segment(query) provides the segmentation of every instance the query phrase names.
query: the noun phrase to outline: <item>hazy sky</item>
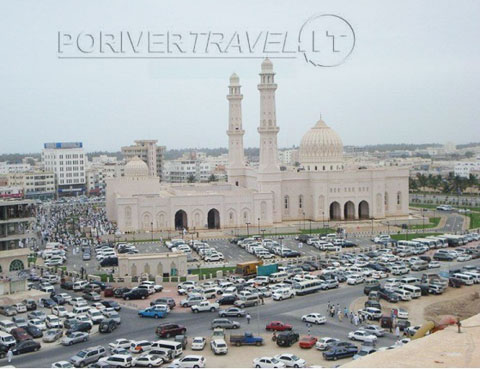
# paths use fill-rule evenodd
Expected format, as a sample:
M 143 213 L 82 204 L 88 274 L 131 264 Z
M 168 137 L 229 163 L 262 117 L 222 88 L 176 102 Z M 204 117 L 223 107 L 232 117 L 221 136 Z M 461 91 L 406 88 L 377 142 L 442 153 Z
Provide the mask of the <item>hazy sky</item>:
M 58 33 L 140 31 L 163 32 L 256 32 L 260 31 L 297 33 L 307 19 L 316 14 L 335 14 L 347 19 L 355 31 L 356 44 L 353 52 L 344 64 L 330 68 L 315 67 L 306 63 L 304 58 L 273 60 L 277 84 L 277 122 L 280 127 L 279 147 L 298 145 L 302 136 L 317 120 L 320 113 L 327 124 L 338 132 L 347 146 L 380 143 L 465 142 L 480 141 L 479 119 L 480 115 L 480 1 L 320 1 L 282 1 L 276 0 L 248 1 L 121 1 L 117 0 L 41 1 L 4 0 L 0 4 L 0 38 L 2 53 L 0 68 L 0 152 L 39 152 L 44 142 L 59 141 L 83 141 L 86 150 L 117 150 L 137 139 L 156 139 L 168 148 L 227 146 L 228 103 L 226 99 L 228 79 L 232 72 L 238 73 L 242 85 L 245 146 L 258 146 L 259 96 L 257 88 L 261 60 L 255 59 L 134 59 L 58 59 Z

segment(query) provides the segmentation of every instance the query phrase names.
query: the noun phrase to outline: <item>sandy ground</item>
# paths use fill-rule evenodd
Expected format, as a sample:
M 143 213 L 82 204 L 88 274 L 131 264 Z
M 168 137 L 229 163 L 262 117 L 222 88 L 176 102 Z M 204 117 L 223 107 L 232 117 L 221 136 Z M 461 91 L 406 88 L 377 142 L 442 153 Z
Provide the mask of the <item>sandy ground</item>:
M 211 350 L 208 342 L 203 351 L 193 351 L 188 348 L 183 352 L 186 354 L 194 354 L 206 357 L 206 367 L 217 367 L 221 368 L 232 367 L 239 368 L 244 367 L 249 368 L 253 367 L 253 359 L 258 357 L 269 356 L 269 357 L 284 353 L 288 353 L 295 354 L 302 359 L 306 360 L 307 366 L 312 366 L 331 367 L 345 364 L 352 359 L 343 359 L 335 361 L 325 361 L 322 355 L 322 351 L 319 351 L 314 348 L 310 349 L 300 349 L 297 343 L 288 348 L 278 347 L 271 339 L 271 335 L 262 335 L 264 342 L 264 346 L 242 346 L 238 347 L 229 345 L 229 351 L 227 355 L 214 355 Z
M 469 317 L 476 314 L 480 313 L 480 298 L 474 299 L 472 296 L 480 293 L 480 284 L 468 287 L 464 286 L 458 289 L 449 287 L 441 296 L 434 295 L 424 296 L 407 302 L 391 303 L 381 299 L 382 310 L 385 315 L 390 315 L 391 308 L 396 307 L 401 307 L 406 309 L 409 313 L 409 319 L 412 325 L 420 325 L 427 320 L 435 320 L 441 315 L 457 315 L 462 319 Z M 367 297 L 365 296 L 357 299 L 351 304 L 350 309 L 358 310 L 363 308 Z

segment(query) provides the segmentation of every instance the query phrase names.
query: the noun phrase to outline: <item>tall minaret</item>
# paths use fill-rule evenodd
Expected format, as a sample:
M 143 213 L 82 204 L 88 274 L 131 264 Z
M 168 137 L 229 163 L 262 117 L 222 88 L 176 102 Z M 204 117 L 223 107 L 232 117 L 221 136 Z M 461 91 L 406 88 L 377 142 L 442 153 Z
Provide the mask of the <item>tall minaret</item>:
M 258 130 L 260 137 L 260 149 L 259 172 L 264 173 L 275 172 L 279 171 L 277 143 L 277 136 L 279 129 L 276 124 L 275 92 L 278 86 L 274 82 L 273 63 L 267 58 L 262 62 L 260 75 L 261 79 L 258 89 L 260 93 L 260 124 Z
M 230 78 L 229 93 L 227 96 L 229 103 L 229 125 L 227 133 L 229 137 L 229 158 L 228 169 L 237 169 L 245 167 L 243 141 L 243 137 L 245 132 L 242 128 L 242 109 L 241 105 L 243 97 L 240 91 L 241 87 L 239 83 L 239 78 L 234 72 Z

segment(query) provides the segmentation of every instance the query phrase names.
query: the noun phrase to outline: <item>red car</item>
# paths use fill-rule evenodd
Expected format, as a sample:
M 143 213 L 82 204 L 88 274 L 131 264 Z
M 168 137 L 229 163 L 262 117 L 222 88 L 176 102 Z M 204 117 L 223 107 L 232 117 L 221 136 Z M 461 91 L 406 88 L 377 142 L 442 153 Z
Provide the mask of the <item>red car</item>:
M 305 336 L 300 339 L 299 344 L 300 348 L 307 348 L 307 349 L 311 348 L 316 345 L 317 339 L 318 338 L 311 336 Z
M 288 324 L 284 323 L 280 321 L 273 321 L 266 325 L 266 330 L 269 331 L 284 331 L 288 330 L 288 331 L 292 330 L 292 326 Z

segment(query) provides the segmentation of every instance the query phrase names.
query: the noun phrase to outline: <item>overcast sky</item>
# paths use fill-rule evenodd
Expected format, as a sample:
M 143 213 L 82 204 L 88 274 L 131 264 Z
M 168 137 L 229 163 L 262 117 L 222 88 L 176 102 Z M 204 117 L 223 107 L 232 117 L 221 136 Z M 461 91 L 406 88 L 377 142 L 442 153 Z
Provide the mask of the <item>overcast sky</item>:
M 82 141 L 87 151 L 106 150 L 115 151 L 137 139 L 156 139 L 168 148 L 227 146 L 228 103 L 226 99 L 228 79 L 232 72 L 239 74 L 243 95 L 243 124 L 246 131 L 245 146 L 258 146 L 259 96 L 257 88 L 261 59 L 59 59 L 57 33 L 132 31 L 171 32 L 257 32 L 261 31 L 297 33 L 305 21 L 315 14 L 333 14 L 341 16 L 351 24 L 356 36 L 355 48 L 345 63 L 337 67 L 316 67 L 306 63 L 301 55 L 294 59 L 273 59 L 277 84 L 277 122 L 280 127 L 279 147 L 298 145 L 302 136 L 318 119 L 320 112 L 326 123 L 339 133 L 345 145 L 357 145 L 382 143 L 465 142 L 480 141 L 480 41 L 480 1 L 470 1 L 294 1 L 265 0 L 259 1 L 121 1 L 117 0 L 37 1 L 4 0 L 0 4 L 0 38 L 2 53 L 0 68 L 0 113 L 1 131 L 0 152 L 39 152 L 44 142 L 61 141 Z

